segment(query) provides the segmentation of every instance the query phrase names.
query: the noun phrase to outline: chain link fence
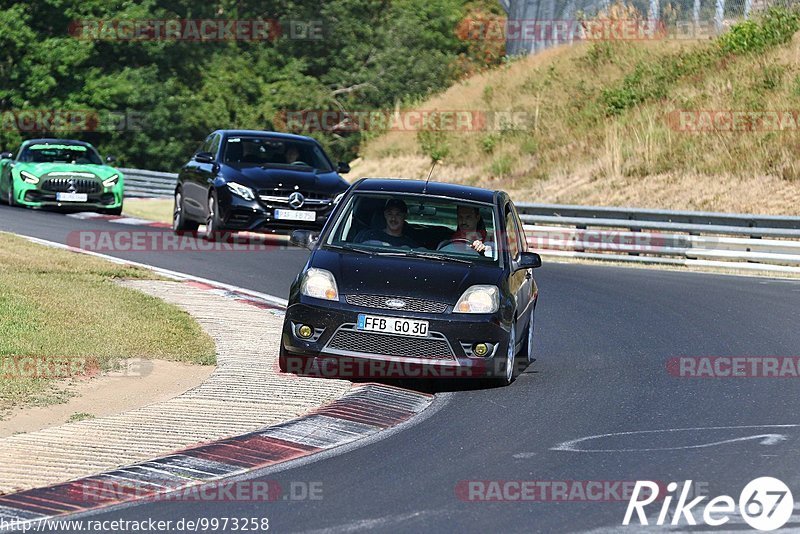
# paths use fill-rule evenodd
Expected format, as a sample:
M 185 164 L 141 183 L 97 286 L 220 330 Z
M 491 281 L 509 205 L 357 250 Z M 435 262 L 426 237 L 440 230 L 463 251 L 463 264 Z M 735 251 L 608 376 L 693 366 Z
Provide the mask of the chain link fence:
M 615 39 L 648 39 L 669 37 L 679 39 L 705 39 L 725 31 L 732 24 L 774 6 L 786 6 L 797 4 L 797 0 L 629 0 L 623 3 L 607 0 L 500 0 L 507 14 L 506 35 L 506 51 L 508 55 L 522 55 L 534 53 L 552 46 L 582 40 Z

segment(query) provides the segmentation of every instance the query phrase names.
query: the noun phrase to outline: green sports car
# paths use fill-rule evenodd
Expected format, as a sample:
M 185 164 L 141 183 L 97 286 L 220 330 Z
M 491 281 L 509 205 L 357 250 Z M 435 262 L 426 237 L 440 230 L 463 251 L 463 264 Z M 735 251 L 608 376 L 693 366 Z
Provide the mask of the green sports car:
M 16 156 L 9 152 L 0 153 L 0 200 L 9 204 L 37 208 L 51 207 L 86 210 L 118 215 L 122 212 L 124 183 L 122 172 L 106 164 L 115 161 L 111 156 L 103 161 L 97 151 L 91 144 L 80 141 L 60 139 L 31 139 L 23 142 Z

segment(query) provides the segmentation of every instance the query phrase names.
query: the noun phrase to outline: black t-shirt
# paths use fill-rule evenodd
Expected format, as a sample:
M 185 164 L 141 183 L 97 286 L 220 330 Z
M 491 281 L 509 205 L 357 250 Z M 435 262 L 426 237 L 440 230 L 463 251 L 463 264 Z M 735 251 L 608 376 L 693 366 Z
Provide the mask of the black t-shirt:
M 397 247 L 407 246 L 413 248 L 419 245 L 412 240 L 404 235 L 398 237 L 387 234 L 384 230 L 370 229 L 366 229 L 359 232 L 356 236 L 354 240 L 357 243 L 362 243 L 368 241 L 378 241 L 389 244 L 390 246 Z

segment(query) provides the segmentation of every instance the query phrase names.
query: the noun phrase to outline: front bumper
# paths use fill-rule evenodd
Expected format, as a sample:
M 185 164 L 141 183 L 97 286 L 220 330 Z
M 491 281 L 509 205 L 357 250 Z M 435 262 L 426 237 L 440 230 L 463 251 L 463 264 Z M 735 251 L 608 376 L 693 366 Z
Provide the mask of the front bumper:
M 442 313 L 399 312 L 395 310 L 351 305 L 343 301 L 333 302 L 301 296 L 300 302 L 288 306 L 282 332 L 282 344 L 289 371 L 341 378 L 417 378 L 426 376 L 432 378 L 481 378 L 504 375 L 510 327 L 502 323 L 498 314 L 483 315 L 453 314 L 451 305 Z M 359 314 L 426 320 L 429 324 L 428 334 L 425 338 L 361 331 L 356 328 Z M 482 357 L 476 356 L 472 349 L 477 342 L 491 345 L 490 353 Z M 303 339 L 296 333 L 300 325 L 310 325 L 314 332 L 310 339 Z
M 318 231 L 323 227 L 334 207 L 332 200 L 329 204 L 301 208 L 301 210 L 315 211 L 315 221 L 280 220 L 275 218 L 275 209 L 291 209 L 287 205 L 264 202 L 258 199 L 249 201 L 231 193 L 226 189 L 218 189 L 218 196 L 221 206 L 221 215 L 224 229 L 238 231 L 283 230 L 306 229 Z
M 103 188 L 100 192 L 88 194 L 87 202 L 74 202 L 58 201 L 56 192 L 42 190 L 34 185 L 17 182 L 14 189 L 16 203 L 23 206 L 34 208 L 55 208 L 84 210 L 89 209 L 100 209 L 104 210 L 118 208 L 123 205 L 123 189 L 120 185 L 112 188 Z

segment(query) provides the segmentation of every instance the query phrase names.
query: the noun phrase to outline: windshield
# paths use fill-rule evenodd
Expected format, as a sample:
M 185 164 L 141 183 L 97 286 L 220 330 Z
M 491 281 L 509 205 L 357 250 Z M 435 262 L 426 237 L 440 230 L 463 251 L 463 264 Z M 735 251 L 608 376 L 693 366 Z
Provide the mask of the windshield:
M 102 161 L 99 155 L 93 148 L 82 145 L 33 144 L 25 148 L 22 152 L 19 159 L 20 162 L 41 163 L 58 163 L 83 164 L 91 164 L 102 165 Z
M 390 195 L 354 194 L 342 211 L 325 240 L 325 244 L 333 248 L 341 247 L 354 250 L 380 254 L 417 255 L 448 260 L 488 263 L 497 262 L 498 256 L 495 219 L 492 205 L 473 203 L 455 199 L 433 198 L 423 195 Z
M 247 137 L 242 136 L 228 138 L 224 149 L 224 163 L 239 166 L 257 166 L 283 168 L 312 168 L 324 172 L 329 172 L 333 170 L 328 160 L 318 146 L 309 142 L 298 141 L 264 137 Z

